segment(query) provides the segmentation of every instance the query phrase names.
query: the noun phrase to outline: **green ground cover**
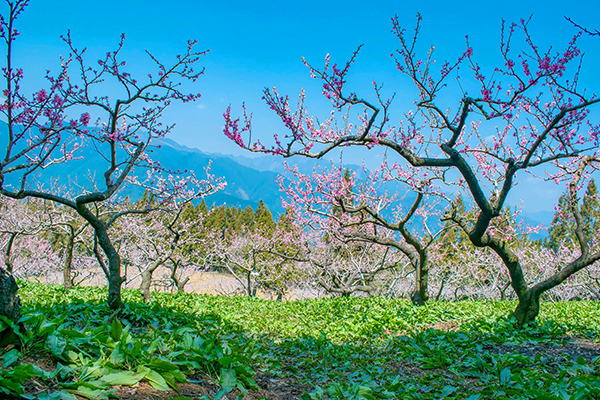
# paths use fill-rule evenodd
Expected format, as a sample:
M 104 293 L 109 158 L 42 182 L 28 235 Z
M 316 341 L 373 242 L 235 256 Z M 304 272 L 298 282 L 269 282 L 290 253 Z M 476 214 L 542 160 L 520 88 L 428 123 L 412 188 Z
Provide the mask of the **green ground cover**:
M 346 298 L 306 300 L 282 303 L 250 298 L 154 293 L 152 303 L 144 304 L 138 291 L 125 291 L 126 307 L 116 313 L 105 306 L 106 290 L 101 288 L 76 288 L 66 293 L 61 287 L 21 282 L 23 317 L 21 326 L 11 325 L 5 320 L 0 321 L 0 331 L 13 332 L 22 340 L 20 348 L 4 343 L 0 349 L 0 396 L 47 399 L 169 398 L 329 399 L 600 399 L 600 303 L 590 302 L 544 303 L 538 324 L 517 331 L 507 316 L 516 304 L 509 302 L 474 301 L 456 302 L 432 302 L 418 309 L 405 300 Z

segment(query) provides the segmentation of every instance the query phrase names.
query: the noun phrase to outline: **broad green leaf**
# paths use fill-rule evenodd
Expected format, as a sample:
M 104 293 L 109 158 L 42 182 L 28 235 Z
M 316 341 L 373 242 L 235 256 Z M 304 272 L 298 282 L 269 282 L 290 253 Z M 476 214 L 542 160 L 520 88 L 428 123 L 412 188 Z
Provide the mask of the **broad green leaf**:
M 17 361 L 22 354 L 16 349 L 12 349 L 3 355 L 2 360 L 3 364 L 3 368 L 7 368 Z
M 123 327 L 121 323 L 118 318 L 115 317 L 111 325 L 111 337 L 116 341 L 120 341 L 123 329 Z
M 360 386 L 356 392 L 356 396 L 358 396 L 358 398 L 363 398 L 369 400 L 374 399 L 373 391 L 370 387 L 364 386 Z
M 90 381 L 86 382 L 85 381 L 71 382 L 65 382 L 61 383 L 61 386 L 67 389 L 72 390 L 78 390 L 83 387 L 94 391 L 97 390 L 103 390 L 108 388 L 110 386 L 106 382 L 99 380 Z
M 145 378 L 148 379 L 150 385 L 158 390 L 164 391 L 168 391 L 169 387 L 167 383 L 163 377 L 157 372 L 149 368 L 142 366 L 138 367 L 138 372 L 144 375 Z
M 43 336 L 51 334 L 56 330 L 57 326 L 57 324 L 53 322 L 44 321 L 41 325 L 38 332 L 38 336 Z
M 54 356 L 58 358 L 62 358 L 62 355 L 66 347 L 67 343 L 65 339 L 61 337 L 56 334 L 53 334 L 48 337 L 47 342 L 49 348 L 51 352 Z
M 233 389 L 220 389 L 215 395 L 213 399 L 214 400 L 219 400 L 225 395 L 231 391 Z
M 169 361 L 157 358 L 152 358 L 148 364 L 146 365 L 150 368 L 157 370 L 172 371 L 179 370 L 178 366 Z
M 15 381 L 11 379 L 5 379 L 0 377 L 0 391 L 4 392 L 6 394 L 12 394 L 21 395 L 23 392 L 22 388 L 20 383 Z
M 125 354 L 122 353 L 120 346 L 117 346 L 112 352 L 109 358 L 109 362 L 113 364 L 118 365 L 124 362 L 125 360 Z
M 179 392 L 175 378 L 172 373 L 168 372 L 161 372 L 161 375 L 165 380 L 168 385 L 178 392 Z
M 20 379 L 24 381 L 29 379 L 33 377 L 40 377 L 46 379 L 48 379 L 52 373 L 48 372 L 33 364 L 21 364 L 14 367 L 13 371 L 16 376 Z
M 110 391 L 99 389 L 93 389 L 83 385 L 72 391 L 72 393 L 90 400 L 107 400 L 111 397 L 114 397 Z
M 500 382 L 502 385 L 506 385 L 510 382 L 511 372 L 509 368 L 504 368 L 500 373 Z
M 121 385 L 128 386 L 132 386 L 136 384 L 142 380 L 145 375 L 141 373 L 137 373 L 133 371 L 122 371 L 120 372 L 107 374 L 100 377 L 100 381 L 101 380 L 105 382 L 111 386 L 117 386 Z
M 442 398 L 447 397 L 457 391 L 457 387 L 455 387 L 451 385 L 446 385 L 442 390 L 441 396 Z
M 235 388 L 237 383 L 237 378 L 235 369 L 229 368 L 231 369 L 226 369 L 222 368 L 221 370 L 221 374 L 219 383 L 222 388 L 231 390 Z
M 77 397 L 70 393 L 65 391 L 57 391 L 50 394 L 44 393 L 43 393 L 38 396 L 37 395 L 37 400 L 78 400 Z
M 67 338 L 74 338 L 72 339 L 79 338 L 85 338 L 86 336 L 85 334 L 78 330 L 72 329 L 62 329 L 57 333 L 61 336 Z

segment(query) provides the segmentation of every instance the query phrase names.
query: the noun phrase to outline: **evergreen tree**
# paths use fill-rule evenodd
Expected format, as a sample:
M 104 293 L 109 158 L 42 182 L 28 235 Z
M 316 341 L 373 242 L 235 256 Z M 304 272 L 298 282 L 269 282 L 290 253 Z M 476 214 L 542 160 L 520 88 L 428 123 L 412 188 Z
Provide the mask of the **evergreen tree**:
M 584 222 L 584 233 L 588 238 L 600 231 L 600 200 L 599 200 L 597 187 L 593 178 L 588 185 L 582 201 L 581 211 Z
M 258 203 L 255 213 L 255 223 L 257 228 L 262 229 L 268 232 L 272 232 L 276 225 L 273 219 L 272 213 L 268 209 L 264 203 L 262 199 Z
M 558 205 L 549 230 L 549 236 L 546 242 L 546 246 L 554 250 L 558 250 L 562 246 L 570 246 L 576 242 L 575 229 L 575 220 L 569 202 L 570 193 L 566 192 L 559 197 Z M 592 178 L 586 189 L 580 209 L 583 219 L 584 227 L 584 234 L 588 240 L 593 235 L 597 233 L 600 229 L 600 200 L 599 202 L 597 187 L 594 180 Z
M 254 211 L 251 206 L 247 206 L 245 209 L 238 213 L 236 221 L 236 232 L 241 232 L 244 230 L 252 230 L 253 226 L 255 223 L 255 215 Z
M 198 206 L 197 205 L 198 210 L 198 214 L 205 216 L 208 214 L 208 208 L 206 204 L 204 197 Z

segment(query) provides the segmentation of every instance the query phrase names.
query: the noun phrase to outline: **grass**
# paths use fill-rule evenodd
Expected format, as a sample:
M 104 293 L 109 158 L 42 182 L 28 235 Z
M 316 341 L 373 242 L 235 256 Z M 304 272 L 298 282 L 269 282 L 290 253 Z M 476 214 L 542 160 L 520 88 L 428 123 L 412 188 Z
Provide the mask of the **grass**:
M 65 292 L 61 287 L 21 282 L 21 294 L 23 306 L 22 328 L 0 321 L 0 330 L 16 332 L 22 343 L 21 348 L 5 347 L 1 357 L 0 394 L 32 399 L 107 399 L 113 397 L 131 398 L 123 388 L 148 388 L 136 398 L 217 398 L 389 399 L 600 399 L 600 363 L 599 358 L 600 304 L 592 302 L 544 303 L 537 323 L 519 331 L 508 316 L 515 303 L 493 301 L 431 302 L 423 307 L 414 307 L 408 301 L 380 298 L 339 298 L 304 300 L 284 303 L 241 297 L 154 293 L 152 302 L 144 304 L 138 291 L 125 291 L 126 308 L 113 312 L 104 303 L 106 289 L 87 287 Z

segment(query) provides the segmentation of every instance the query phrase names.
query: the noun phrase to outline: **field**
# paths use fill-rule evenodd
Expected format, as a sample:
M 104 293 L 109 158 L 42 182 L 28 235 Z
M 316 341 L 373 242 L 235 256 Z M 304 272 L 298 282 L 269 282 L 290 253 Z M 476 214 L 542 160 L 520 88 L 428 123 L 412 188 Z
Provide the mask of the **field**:
M 254 399 L 600 399 L 600 304 L 594 302 L 544 303 L 538 324 L 517 331 L 507 316 L 515 304 L 510 302 L 430 302 L 427 306 L 416 308 L 407 301 L 382 298 L 339 298 L 278 302 L 242 297 L 154 293 L 152 303 L 144 304 L 138 291 L 125 291 L 127 306 L 118 312 L 111 311 L 105 304 L 106 293 L 104 288 L 82 287 L 66 292 L 59 286 L 20 282 L 24 316 L 21 328 L 0 320 L 0 330 L 14 331 L 22 339 L 20 349 L 5 343 L 1 347 L 0 397 L 54 399 Z

